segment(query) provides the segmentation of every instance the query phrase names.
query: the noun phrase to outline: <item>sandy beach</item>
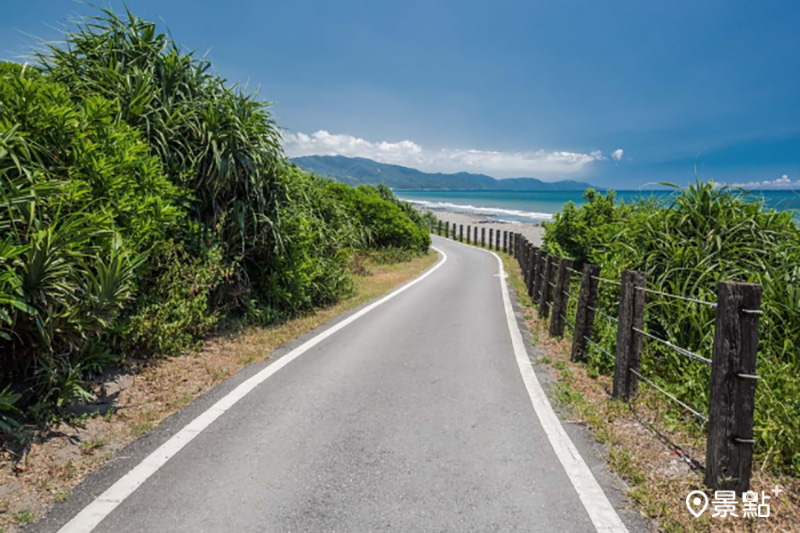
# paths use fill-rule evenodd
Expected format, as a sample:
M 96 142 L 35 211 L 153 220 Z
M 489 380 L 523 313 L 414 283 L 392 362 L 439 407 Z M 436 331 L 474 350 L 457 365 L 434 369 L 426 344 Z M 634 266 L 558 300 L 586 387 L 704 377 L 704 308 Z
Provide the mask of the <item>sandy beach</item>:
M 471 225 L 480 227 L 491 228 L 496 230 L 516 232 L 525 236 L 536 246 L 540 246 L 542 242 L 542 237 L 544 233 L 544 229 L 540 223 L 523 223 L 501 222 L 496 221 L 479 214 L 442 211 L 431 211 L 439 220 L 453 224 Z

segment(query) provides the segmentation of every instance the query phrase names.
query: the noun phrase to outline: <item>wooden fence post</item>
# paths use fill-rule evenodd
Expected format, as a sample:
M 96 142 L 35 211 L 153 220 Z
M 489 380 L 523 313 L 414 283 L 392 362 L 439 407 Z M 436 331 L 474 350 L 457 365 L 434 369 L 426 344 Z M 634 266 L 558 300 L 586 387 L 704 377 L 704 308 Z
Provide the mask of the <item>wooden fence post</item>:
M 488 235 L 488 248 L 491 249 L 493 240 L 493 229 L 491 228 L 489 228 Z
M 463 224 L 459 224 L 459 239 L 458 237 L 459 242 L 463 242 Z
M 577 306 L 571 356 L 572 362 L 582 362 L 586 360 L 587 346 L 587 338 L 591 337 L 595 312 L 599 283 L 595 278 L 599 277 L 600 269 L 599 265 L 587 263 L 583 267 L 581 284 Z
M 759 339 L 758 331 L 762 286 L 755 284 L 724 282 L 719 284 L 716 314 L 716 325 L 713 348 L 705 478 L 705 485 L 715 490 L 733 490 L 740 494 L 749 490 L 753 455 L 753 419 L 756 382 L 756 357 Z
M 551 307 L 551 300 L 553 292 L 551 284 L 555 268 L 556 257 L 548 253 L 544 264 L 543 277 L 541 287 L 539 305 L 539 317 L 543 319 L 547 319 L 550 313 Z
M 540 278 L 539 275 L 541 271 L 541 256 L 543 252 L 542 250 L 531 245 L 529 252 L 529 274 L 530 278 L 529 281 L 528 292 L 532 302 L 535 304 L 538 300 L 538 286 Z
M 526 286 L 528 295 L 533 300 L 534 289 L 536 278 L 536 270 L 538 249 L 534 247 L 532 243 L 526 240 L 526 247 L 523 252 L 525 256 L 527 279 Z
M 571 280 L 569 268 L 572 268 L 573 260 L 562 258 L 559 262 L 555 284 L 551 314 L 549 333 L 551 337 L 563 337 L 565 326 L 565 318 L 569 297 L 568 297 Z
M 481 231 L 481 246 L 484 247 L 485 247 L 485 232 L 486 228 L 482 226 Z
M 527 239 L 523 238 L 518 245 L 518 256 L 517 258 L 519 263 L 525 286 L 528 287 L 529 279 L 529 275 L 527 267 Z
M 508 251 L 508 231 L 504 229 L 502 236 L 502 249 L 503 253 L 507 253 Z
M 636 395 L 638 387 L 638 379 L 629 371 L 632 369 L 638 371 L 643 335 L 633 328 L 642 330 L 645 301 L 645 292 L 635 287 L 646 287 L 646 273 L 627 270 L 622 273 L 620 292 L 620 300 L 618 316 L 618 327 L 616 348 L 615 367 L 613 382 L 613 397 L 627 400 Z
M 446 222 L 445 223 L 445 238 L 449 238 L 450 236 L 450 222 L 448 221 Z
M 548 254 L 543 250 L 540 249 L 536 256 L 536 265 L 534 268 L 534 272 L 536 273 L 533 287 L 533 300 L 538 303 L 541 301 L 542 289 L 542 281 Z

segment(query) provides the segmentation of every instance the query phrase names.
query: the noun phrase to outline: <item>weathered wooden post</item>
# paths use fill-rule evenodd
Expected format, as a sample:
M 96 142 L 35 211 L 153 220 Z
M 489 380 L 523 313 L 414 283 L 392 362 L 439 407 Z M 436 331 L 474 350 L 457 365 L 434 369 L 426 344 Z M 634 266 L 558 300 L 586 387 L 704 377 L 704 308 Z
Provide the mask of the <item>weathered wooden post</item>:
M 481 231 L 481 246 L 484 247 L 485 247 L 485 233 L 486 228 L 482 226 Z
M 526 239 L 524 239 L 521 251 L 521 255 L 522 261 L 524 265 L 523 270 L 527 292 L 530 293 L 530 285 L 532 281 L 531 269 L 532 243 Z
M 503 253 L 507 253 L 508 251 L 508 231 L 504 229 L 503 233 L 502 242 L 502 249 Z
M 458 237 L 459 242 L 463 242 L 463 224 L 459 224 L 459 239 Z
M 646 287 L 646 274 L 642 272 L 626 270 L 622 274 L 621 282 L 614 378 L 613 379 L 613 397 L 627 400 L 636 395 L 638 388 L 638 379 L 631 373 L 631 369 L 638 371 L 643 337 L 636 329 L 642 330 L 644 321 L 645 292 L 635 287 Z
M 448 221 L 446 222 L 445 223 L 445 235 L 443 235 L 447 238 L 449 238 L 450 234 L 450 222 Z
M 469 224 L 467 227 L 466 239 L 468 240 L 465 242 L 470 243 L 471 241 L 471 228 L 472 228 Z
M 527 239 L 523 238 L 518 244 L 518 251 L 517 260 L 519 264 L 524 283 L 527 288 L 528 285 L 528 276 L 526 256 L 527 246 Z
M 541 301 L 542 287 L 542 282 L 544 275 L 545 264 L 546 264 L 548 254 L 543 250 L 539 250 L 535 260 L 537 265 L 533 268 L 536 274 L 535 277 L 533 289 L 533 295 L 534 301 L 538 303 Z
M 539 303 L 539 309 L 538 309 L 540 318 L 547 319 L 549 315 L 552 306 L 551 301 L 553 293 L 552 287 L 555 268 L 557 258 L 553 255 L 547 254 L 547 258 L 544 267 L 544 275 L 542 281 L 542 286 Z
M 525 281 L 527 292 L 530 297 L 532 284 L 534 280 L 533 270 L 534 262 L 534 249 L 532 243 L 526 239 L 524 241 L 524 245 L 521 253 L 523 258 L 524 264 Z
M 537 303 L 538 294 L 537 294 L 540 266 L 540 257 L 543 252 L 538 248 L 530 244 L 528 251 L 529 274 L 528 289 L 528 293 L 533 303 Z
M 500 233 L 501 233 L 499 228 L 495 232 L 495 245 L 494 247 L 495 251 L 500 251 L 500 237 L 501 237 Z
M 600 265 L 587 263 L 583 266 L 581 285 L 578 298 L 571 356 L 571 360 L 575 362 L 582 362 L 586 360 L 587 346 L 587 338 L 591 337 L 595 313 L 599 284 L 597 278 L 600 272 Z
M 492 248 L 493 238 L 493 230 L 494 229 L 490 228 L 489 229 L 488 248 L 490 249 Z
M 713 345 L 705 481 L 705 485 L 715 490 L 733 490 L 740 494 L 749 490 L 751 474 L 754 441 L 753 426 L 754 402 L 756 383 L 756 360 L 759 338 L 758 330 L 762 291 L 762 287 L 756 284 L 721 282 L 718 287 L 715 334 Z
M 551 337 L 562 337 L 565 329 L 565 315 L 567 310 L 569 297 L 568 297 L 571 279 L 570 273 L 568 269 L 572 268 L 573 261 L 569 259 L 563 258 L 559 261 L 554 291 L 552 300 L 551 315 L 549 333 Z

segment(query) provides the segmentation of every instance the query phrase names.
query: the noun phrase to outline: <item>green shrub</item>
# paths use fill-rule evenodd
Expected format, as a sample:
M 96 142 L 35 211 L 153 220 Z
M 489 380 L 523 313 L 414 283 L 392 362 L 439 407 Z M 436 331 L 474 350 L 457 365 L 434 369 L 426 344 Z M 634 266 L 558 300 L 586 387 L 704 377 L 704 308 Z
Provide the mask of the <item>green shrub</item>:
M 0 62 L 0 352 L 0 431 L 7 431 L 14 417 L 23 415 L 46 423 L 72 402 L 91 399 L 83 380 L 128 355 L 151 356 L 174 354 L 194 346 L 225 317 L 267 323 L 333 303 L 353 289 L 348 267 L 354 251 L 375 248 L 423 251 L 429 243 L 426 219 L 395 198 L 388 188 L 352 188 L 306 174 L 287 161 L 281 149 L 279 130 L 267 109 L 269 105 L 211 73 L 209 63 L 185 52 L 154 24 L 127 13 L 124 18 L 106 10 L 78 24 L 64 39 L 40 52 L 35 67 Z
M 546 226 L 545 249 L 601 265 L 603 277 L 617 279 L 625 268 L 646 272 L 649 287 L 660 291 L 714 302 L 719 281 L 742 281 L 762 284 L 764 316 L 761 321 L 758 363 L 760 379 L 756 401 L 756 452 L 770 467 L 800 473 L 800 354 L 800 246 L 800 232 L 790 213 L 765 209 L 759 201 L 742 191 L 715 187 L 710 183 L 697 183 L 684 190 L 678 190 L 663 206 L 653 202 L 613 205 L 613 196 L 587 192 L 587 205 L 567 208 Z M 713 339 L 715 313 L 711 308 L 649 294 L 645 317 L 648 332 L 710 358 Z M 702 411 L 707 411 L 710 369 L 653 342 L 647 342 L 642 366 L 661 386 Z M 608 313 L 616 316 L 617 288 L 601 283 L 601 307 Z M 595 334 L 608 347 L 614 346 L 614 325 L 598 317 Z M 599 353 L 592 355 L 596 364 L 608 370 Z
M 183 245 L 170 242 L 161 251 L 151 267 L 150 285 L 136 303 L 136 308 L 120 328 L 121 347 L 125 352 L 148 356 L 154 355 L 163 356 L 179 354 L 183 350 L 194 348 L 199 340 L 216 326 L 222 315 L 223 308 L 213 306 L 213 296 L 231 275 L 231 268 L 222 262 L 222 253 L 219 247 L 207 248 L 196 254 L 189 254 Z
M 280 212 L 280 240 L 271 252 L 272 260 L 265 259 L 259 264 L 252 265 L 247 269 L 256 274 L 257 278 L 253 285 L 258 304 L 268 311 L 267 316 L 283 317 L 312 310 L 317 307 L 331 304 L 352 291 L 352 281 L 347 271 L 351 250 L 361 246 L 364 241 L 364 232 L 359 222 L 334 195 L 328 194 L 329 181 L 303 172 L 291 165 L 283 171 L 292 188 L 292 201 L 284 203 Z
M 267 109 L 268 104 L 227 84 L 224 79 L 212 73 L 210 62 L 182 51 L 166 31 L 160 31 L 155 23 L 143 20 L 128 12 L 122 17 L 103 9 L 100 14 L 78 24 L 74 30 L 66 33 L 64 43 L 54 43 L 38 55 L 42 71 L 51 78 L 67 86 L 74 97 L 85 100 L 99 96 L 118 103 L 117 118 L 142 132 L 153 153 L 157 154 L 174 183 L 190 190 L 193 196 L 191 215 L 217 235 L 227 257 L 233 264 L 248 265 L 247 258 L 273 246 L 278 228 L 277 212 L 282 202 L 287 201 L 287 184 L 281 173 L 283 157 L 279 131 Z M 244 272 L 239 278 L 253 277 Z
M 96 353 L 94 346 L 106 336 L 137 290 L 137 270 L 145 260 L 146 250 L 179 225 L 182 212 L 178 205 L 183 193 L 166 179 L 157 160 L 135 130 L 114 120 L 115 104 L 98 98 L 75 103 L 65 87 L 22 69 L 6 69 L 0 80 L 0 196 L 2 200 L 0 223 L 5 238 L 0 247 L 0 340 L 4 385 L 12 382 L 23 393 L 23 404 L 44 400 L 58 406 L 83 394 L 78 378 L 87 372 L 87 354 Z
M 386 198 L 387 192 L 391 194 L 388 188 L 378 189 L 365 185 L 361 185 L 355 188 L 342 184 L 336 184 L 330 183 L 329 189 L 361 223 L 365 230 L 369 245 L 376 248 L 383 248 L 390 247 L 411 249 L 419 252 L 426 251 L 430 244 L 430 237 L 427 230 L 415 222 L 409 214 L 410 206 L 407 211 L 399 201 L 394 201 Z

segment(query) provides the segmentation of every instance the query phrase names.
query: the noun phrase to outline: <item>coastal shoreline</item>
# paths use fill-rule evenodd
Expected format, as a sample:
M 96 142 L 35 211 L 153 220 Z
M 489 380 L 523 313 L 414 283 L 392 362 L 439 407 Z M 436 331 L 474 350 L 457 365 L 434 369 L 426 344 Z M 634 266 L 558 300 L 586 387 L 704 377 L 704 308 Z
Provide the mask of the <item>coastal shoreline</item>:
M 518 233 L 526 237 L 536 246 L 541 246 L 545 228 L 538 222 L 525 223 L 517 222 L 504 222 L 496 220 L 484 215 L 473 213 L 447 211 L 426 209 L 415 204 L 414 208 L 420 211 L 427 211 L 432 213 L 440 220 L 444 223 L 447 222 L 458 225 L 470 225 L 490 229 L 513 232 Z

